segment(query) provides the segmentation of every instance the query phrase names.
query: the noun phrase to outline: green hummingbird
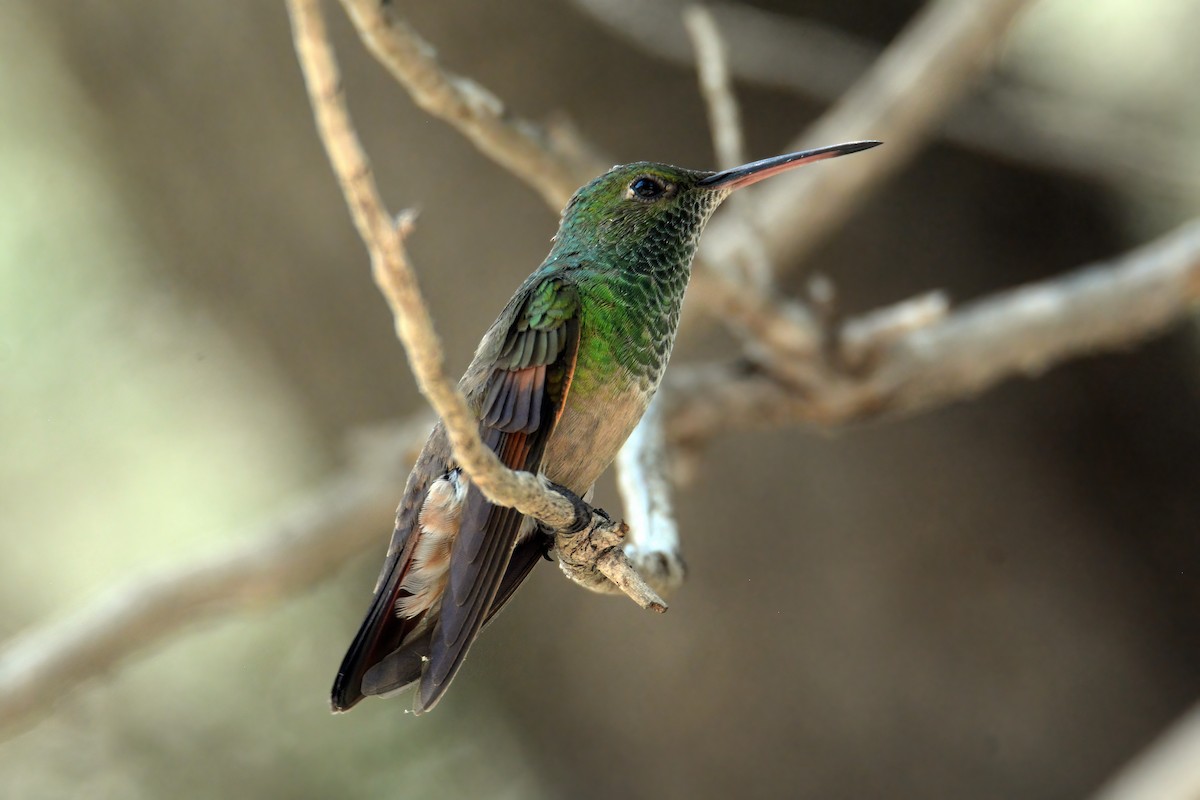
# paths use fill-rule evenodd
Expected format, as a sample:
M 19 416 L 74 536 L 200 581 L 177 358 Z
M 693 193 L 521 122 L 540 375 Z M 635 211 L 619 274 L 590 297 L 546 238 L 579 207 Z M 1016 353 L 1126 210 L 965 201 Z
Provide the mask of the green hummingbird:
M 693 258 L 703 229 L 713 211 L 733 191 L 802 164 L 862 151 L 881 143 L 862 140 L 783 155 L 718 172 L 696 171 L 648 161 L 616 166 L 577 191 L 565 208 L 548 257 L 521 285 L 485 335 L 459 386 L 478 419 L 481 438 L 509 468 L 539 473 L 577 498 L 587 493 L 638 423 L 659 385 L 673 345 Z M 413 712 L 429 711 L 442 697 L 483 625 L 501 609 L 549 546 L 534 522 L 513 509 L 491 504 L 457 466 L 440 423 L 432 432 L 409 477 L 385 561 L 368 611 L 333 682 L 332 710 L 347 711 L 367 695 L 389 695 L 418 682 Z

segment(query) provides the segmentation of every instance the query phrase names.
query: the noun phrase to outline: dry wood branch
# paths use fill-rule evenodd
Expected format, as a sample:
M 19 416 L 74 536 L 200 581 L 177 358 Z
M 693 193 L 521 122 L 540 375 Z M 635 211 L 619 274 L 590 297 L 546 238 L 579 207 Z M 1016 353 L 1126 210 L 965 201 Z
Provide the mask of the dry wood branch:
M 758 426 L 802 423 L 839 424 L 881 413 L 910 413 L 973 394 L 1009 376 L 1038 371 L 1069 357 L 1106 348 L 1122 348 L 1184 317 L 1200 295 L 1200 223 L 1192 223 L 1148 246 L 1108 264 L 983 300 L 940 319 L 940 311 L 911 314 L 888 309 L 849 323 L 845 336 L 872 367 L 863 374 L 842 375 L 825 391 L 802 396 L 760 372 L 717 366 L 673 370 L 668 376 L 663 412 L 668 441 L 703 441 L 721 432 Z M 401 473 L 396 464 L 369 463 L 337 475 L 303 502 L 247 538 L 251 544 L 183 568 L 168 569 L 134 581 L 61 623 L 36 630 L 9 645 L 0 658 L 0 725 L 8 731 L 42 713 L 64 692 L 201 618 L 211 619 L 297 593 L 334 572 L 350 555 L 376 543 L 379 532 L 373 521 L 389 515 Z M 310 0 L 291 0 L 302 58 L 316 70 L 308 79 L 323 134 L 365 240 L 378 236 L 385 254 L 372 259 L 388 292 L 417 290 L 383 258 L 403 260 L 404 225 L 395 224 L 380 201 L 367 165 L 342 108 L 336 71 Z M 789 318 L 789 307 L 761 297 L 742 299 L 774 312 L 772 336 L 791 343 L 798 361 L 811 358 L 813 320 Z M 621 548 L 600 541 L 596 563 L 602 573 Z M 423 356 L 440 376 L 441 356 L 432 337 Z M 410 433 L 397 435 L 397 448 L 417 437 Z M 388 296 L 399 308 L 406 301 Z
M 1131 345 L 1185 318 L 1200 298 L 1200 221 L 1193 221 L 1157 240 L 1112 261 L 1086 267 L 1065 276 L 1006 291 L 964 306 L 941 320 L 936 309 L 915 315 L 922 325 L 910 330 L 881 325 L 874 366 L 863 374 L 831 373 L 799 394 L 760 370 L 734 365 L 678 369 L 667 375 L 669 441 L 701 442 L 719 431 L 744 427 L 772 427 L 799 423 L 833 426 L 882 416 L 906 415 L 972 396 L 1011 376 L 1036 375 L 1065 359 Z M 877 325 L 884 310 L 848 323 L 848 327 Z M 860 333 L 856 347 L 865 346 Z
M 342 92 L 339 72 L 330 46 L 317 0 L 288 0 L 297 52 L 320 134 L 360 234 L 369 251 L 374 279 L 393 311 L 398 339 L 403 343 L 420 390 L 444 422 L 456 458 L 484 494 L 495 503 L 515 507 L 557 529 L 568 527 L 576 520 L 574 506 L 532 474 L 508 470 L 479 437 L 477 420 L 468 407 L 465 398 L 445 373 L 442 351 L 405 250 L 404 240 L 411 227 L 411 216 L 405 215 L 395 222 L 381 200 L 367 159 L 351 123 Z
M 265 607 L 310 589 L 315 583 L 339 570 L 350 558 L 373 546 L 382 549 L 378 525 L 395 508 L 395 493 L 432 423 L 423 413 L 395 429 L 388 437 L 396 445 L 386 451 L 373 447 L 346 469 L 287 505 L 278 514 L 234 538 L 231 549 L 132 578 L 61 621 L 44 625 L 6 644 L 0 656 L 0 739 L 14 734 L 53 708 L 54 703 L 78 684 L 114 669 L 121 662 L 184 630 L 227 615 Z
M 520 176 L 541 195 L 556 213 L 580 185 L 609 166 L 598 160 L 586 143 L 571 135 L 573 128 L 561 124 L 550 133 L 534 123 L 511 114 L 500 99 L 477 82 L 449 72 L 437 62 L 433 47 L 379 0 L 340 0 L 370 51 L 408 91 L 421 108 L 453 125 L 484 154 L 514 174 Z
M 680 552 L 680 540 L 671 502 L 672 485 L 669 478 L 663 422 L 663 402 L 656 396 L 637 427 L 619 453 L 617 461 L 617 477 L 626 517 L 632 534 L 624 550 L 639 572 L 660 592 L 668 593 L 681 585 L 687 573 Z
M 1006 161 L 1102 180 L 1124 189 L 1132 180 L 1167 188 L 1179 194 L 1195 186 L 1195 179 L 1177 168 L 1192 150 L 1186 142 L 1148 120 L 1129 120 L 1077 98 L 999 80 L 954 111 L 940 133 L 953 143 Z M 744 4 L 716 3 L 708 6 L 730 48 L 730 70 L 739 79 L 795 92 L 807 98 L 833 104 L 878 56 L 878 48 L 870 42 L 808 20 L 773 13 Z M 686 66 L 691 64 L 692 51 L 679 17 L 688 0 L 574 0 L 575 4 L 601 24 L 647 54 Z
M 990 63 L 992 51 L 1028 0 L 934 0 L 913 19 L 866 73 L 822 118 L 788 149 L 794 149 L 867 136 L 887 142 L 870 158 L 851 158 L 837 164 L 835 169 L 807 168 L 788 180 L 769 182 L 756 194 L 756 214 L 768 258 L 776 267 L 802 259 L 869 194 L 869 190 L 906 164 L 929 135 L 936 124 Z M 743 245 L 735 227 L 724 220 L 715 220 L 706 237 L 704 252 L 707 258 L 716 262 L 733 258 Z
M 718 169 L 728 169 L 744 162 L 744 147 L 739 108 L 733 92 L 727 62 L 727 52 L 711 13 L 705 6 L 689 6 L 683 10 L 684 23 L 693 44 L 701 92 L 706 102 Z
M 667 611 L 667 605 L 632 564 L 623 548 L 630 528 L 622 522 L 615 522 L 598 513 L 594 513 L 589 528 L 578 534 L 557 533 L 555 542 L 560 568 L 569 579 L 586 588 L 605 593 L 622 592 L 646 609 L 661 613 Z
M 821 411 L 813 399 L 801 397 L 760 373 L 719 366 L 676 368 L 667 376 L 663 410 L 668 441 L 704 442 L 720 433 L 801 423 L 843 424 L 881 412 L 912 413 L 976 393 L 1004 378 L 1039 371 L 1072 356 L 1126 346 L 1183 319 L 1200 299 L 1200 222 L 1194 222 L 1119 259 L 1052 280 L 997 295 L 962 308 L 939 323 L 901 336 L 885 349 L 876 372 L 848 390 L 847 400 Z M 71 688 L 204 617 L 214 618 L 302 591 L 337 570 L 350 555 L 378 543 L 377 520 L 389 515 L 402 469 L 373 461 L 332 478 L 324 487 L 245 539 L 253 544 L 217 556 L 200 565 L 168 569 L 131 582 L 62 623 L 39 628 L 8 646 L 0 659 L 0 727 L 9 732 L 49 709 L 52 702 Z M 422 438 L 428 424 L 422 421 L 419 432 L 396 433 L 393 447 L 381 443 L 379 452 L 401 452 Z
M 458 388 L 446 377 L 442 350 L 403 243 L 412 226 L 412 217 L 406 213 L 393 222 L 378 192 L 368 161 L 352 125 L 341 89 L 339 73 L 317 0 L 288 0 L 298 58 L 306 81 L 319 132 L 361 236 L 370 253 L 374 280 L 392 308 L 397 335 L 406 351 L 419 388 L 441 418 L 456 459 L 484 495 L 494 503 L 512 507 L 560 532 L 559 541 L 564 541 L 564 530 L 575 528 L 577 509 L 564 495 L 551 489 L 543 476 L 507 469 L 479 437 L 478 422 Z M 633 570 L 621 550 L 614 553 L 597 551 L 595 556 L 605 555 L 607 571 L 622 578 L 615 584 L 644 606 L 649 589 L 641 579 L 627 574 Z M 600 529 L 594 511 L 588 510 L 593 519 L 585 538 L 592 539 Z M 660 600 L 655 599 L 656 610 L 666 610 Z
M 708 110 L 709 123 L 718 167 L 722 169 L 730 168 L 745 162 L 744 138 L 739 109 L 726 61 L 727 53 L 718 29 L 708 9 L 703 6 L 688 6 L 684 12 L 684 21 L 695 48 L 700 89 Z M 755 219 L 745 196 L 737 192 L 727 202 L 732 208 L 725 213 L 735 215 L 742 222 L 745 245 L 739 252 L 738 264 L 719 262 L 709 264 L 711 268 L 722 270 L 727 280 L 720 283 L 738 286 L 745 285 L 745 291 L 751 294 L 765 292 L 770 287 L 772 270 L 764 248 L 759 243 Z M 741 267 L 738 272 L 731 271 L 734 266 Z

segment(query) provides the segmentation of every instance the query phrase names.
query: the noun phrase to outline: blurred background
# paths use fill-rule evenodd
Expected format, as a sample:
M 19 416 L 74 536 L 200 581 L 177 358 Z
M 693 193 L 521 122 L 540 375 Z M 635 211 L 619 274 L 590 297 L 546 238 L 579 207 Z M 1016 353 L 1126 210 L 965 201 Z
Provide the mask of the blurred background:
M 378 518 L 378 545 L 329 579 L 283 603 L 193 628 L 65 696 L 46 718 L 0 746 L 0 789 L 6 797 L 793 797 L 1069 798 L 1089 793 L 1200 696 L 1200 490 L 1200 374 L 1194 325 L 1125 353 L 1080 361 L 931 414 L 827 435 L 797 430 L 719 437 L 676 497 L 690 575 L 665 618 L 570 586 L 553 566 L 541 567 L 485 635 L 437 713 L 414 720 L 404 699 L 365 703 L 346 717 L 328 714 L 327 689 L 368 599 L 391 528 L 390 513 Z M 345 464 L 349 434 L 422 408 L 312 123 L 281 3 L 87 3 L 11 0 L 0 27 L 0 412 L 0 632 L 5 638 L 83 608 L 120 580 L 221 551 Z M 960 301 L 1116 254 L 1169 229 L 1200 208 L 1199 4 L 1185 0 L 1041 0 L 1016 25 L 990 82 L 1034 87 L 1048 99 L 1039 122 L 1101 137 L 1105 128 L 1054 117 L 1058 103 L 1122 120 L 1157 171 L 1132 169 L 1127 180 L 1022 163 L 935 141 L 803 266 L 832 277 L 848 310 L 863 311 L 938 287 Z M 564 114 L 616 161 L 652 159 L 705 168 L 714 162 L 692 67 L 650 55 L 573 3 L 445 1 L 397 4 L 450 68 L 478 78 L 524 116 Z M 455 372 L 516 285 L 543 258 L 556 221 L 537 196 L 416 108 L 362 48 L 338 6 L 327 7 L 351 105 L 389 205 L 423 210 L 411 248 Z M 812 20 L 881 46 L 920 5 L 908 0 L 763 0 L 747 6 Z M 824 107 L 791 91 L 751 82 L 739 85 L 751 158 L 775 154 Z M 676 352 L 677 363 L 729 348 L 715 331 Z M 597 502 L 620 508 L 610 480 Z

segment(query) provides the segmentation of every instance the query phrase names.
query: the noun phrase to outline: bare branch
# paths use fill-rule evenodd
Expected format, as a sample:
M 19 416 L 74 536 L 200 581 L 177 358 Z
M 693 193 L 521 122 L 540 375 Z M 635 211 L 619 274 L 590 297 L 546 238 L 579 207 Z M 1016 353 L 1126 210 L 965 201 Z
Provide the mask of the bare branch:
M 910 159 L 936 122 L 988 64 L 987 55 L 1028 0 L 989 0 L 977 3 L 935 0 L 915 18 L 854 87 L 791 147 L 799 150 L 817 141 L 822 143 L 871 135 L 887 143 L 868 159 L 849 159 L 828 170 L 815 167 L 765 186 L 754 198 L 755 237 L 747 237 L 739 218 L 717 218 L 709 227 L 700 252 L 707 269 L 695 271 L 690 292 L 693 300 L 715 311 L 715 316 L 739 331 L 771 331 L 810 348 L 824 338 L 810 312 L 798 304 L 777 302 L 763 291 L 730 279 L 731 267 L 746 258 L 761 259 L 778 269 L 805 256 L 876 186 Z M 687 335 L 701 322 L 697 316 L 685 316 L 680 334 Z M 760 344 L 769 351 L 773 342 L 760 339 Z
M 943 292 L 934 291 L 862 316 L 843 326 L 839 332 L 839 356 L 843 364 L 850 370 L 861 370 L 877 363 L 882 354 L 898 340 L 922 328 L 928 327 L 942 320 L 949 314 L 950 300 Z
M 727 63 L 726 49 L 710 12 L 705 6 L 687 6 L 683 12 L 684 23 L 694 47 L 701 92 L 706 102 L 718 168 L 727 169 L 745 162 L 744 147 L 739 108 L 732 90 Z
M 562 208 L 578 186 L 606 169 L 608 165 L 598 160 L 589 146 L 573 135 L 574 129 L 561 123 L 550 133 L 534 123 L 511 114 L 500 99 L 477 82 L 448 72 L 437 62 L 434 48 L 379 0 L 340 0 L 371 52 L 407 90 L 421 108 L 451 124 L 484 154 L 538 191 L 555 213 Z
M 686 571 L 680 552 L 680 541 L 671 501 L 672 484 L 669 478 L 663 424 L 663 402 L 657 396 L 620 452 L 616 463 L 618 483 L 626 518 L 631 528 L 631 540 L 625 546 L 625 552 L 638 571 L 661 592 L 670 592 L 682 584 Z
M 1092 800 L 1196 800 L 1200 793 L 1200 707 L 1195 706 L 1115 776 L 1094 796 Z
M 689 6 L 684 11 L 684 21 L 695 48 L 700 89 L 708 110 L 709 121 L 718 167 L 724 169 L 746 162 L 739 107 L 731 84 L 726 59 L 727 53 L 712 16 L 705 6 Z M 772 269 L 757 232 L 757 224 L 747 198 L 736 192 L 727 202 L 732 208 L 725 213 L 741 220 L 745 245 L 738 253 L 738 262 L 717 262 L 709 264 L 710 268 L 721 270 L 733 285 L 745 285 L 748 293 L 765 292 L 771 286 Z M 740 268 L 740 273 L 731 270 L 735 266 Z
M 339 570 L 350 558 L 371 547 L 382 547 L 378 523 L 394 509 L 396 491 L 431 425 L 427 415 L 418 415 L 387 436 L 396 445 L 387 452 L 373 447 L 353 465 L 284 507 L 278 515 L 231 539 L 238 544 L 224 552 L 161 569 L 127 581 L 61 621 L 41 626 L 7 644 L 0 656 L 0 739 L 14 734 L 53 708 L 54 703 L 78 684 L 112 669 L 120 662 L 187 628 L 234 613 L 262 608 L 311 588 L 315 583 Z
M 298 57 L 305 78 L 318 129 L 362 239 L 370 252 L 374 279 L 392 309 L 397 334 L 406 351 L 419 388 L 441 418 L 456 459 L 487 499 L 497 504 L 512 507 L 558 531 L 558 541 L 602 541 L 623 536 L 623 527 L 588 508 L 590 526 L 579 536 L 576 506 L 561 493 L 553 490 L 543 476 L 507 469 L 492 450 L 484 445 L 478 433 L 478 419 L 471 411 L 462 392 L 446 377 L 442 350 L 403 243 L 412 226 L 412 215 L 404 214 L 393 222 L 380 197 L 366 156 L 354 131 L 341 90 L 340 77 L 317 0 L 287 0 Z M 663 612 L 665 606 L 639 577 L 628 575 L 633 571 L 620 547 L 607 546 L 590 550 L 576 549 L 573 553 L 588 553 L 605 561 L 596 567 L 638 603 Z
M 875 363 L 863 373 L 824 373 L 824 379 L 798 393 L 762 371 L 735 365 L 672 370 L 663 389 L 668 392 L 668 440 L 695 443 L 732 429 L 772 427 L 800 423 L 834 426 L 881 416 L 906 415 L 972 396 L 1012 376 L 1038 374 L 1066 359 L 1110 349 L 1122 348 L 1156 333 L 1186 317 L 1200 298 L 1200 220 L 1188 223 L 1158 240 L 1112 261 L 1085 267 L 1068 275 L 1003 292 L 965 306 L 937 322 L 939 312 L 916 315 L 925 325 L 907 331 L 881 326 L 882 346 L 867 345 L 860 337 L 855 346 L 876 351 Z M 891 313 L 885 310 L 848 323 L 847 328 L 869 328 Z
M 950 142 L 1003 160 L 1105 181 L 1121 188 L 1134 181 L 1166 188 L 1180 194 L 1195 187 L 1195 178 L 1177 168 L 1192 150 L 1187 142 L 1145 119 L 1124 119 L 1108 109 L 1077 98 L 1013 83 L 998 82 L 966 102 L 950 116 L 941 132 Z M 836 101 L 878 56 L 878 48 L 872 43 L 818 23 L 741 4 L 717 3 L 708 6 L 730 48 L 730 70 L 739 79 L 795 92 L 801 96 L 828 103 Z M 687 66 L 694 56 L 679 17 L 688 0 L 574 0 L 575 5 L 623 39 L 650 55 Z
M 852 369 L 840 373 L 819 362 L 820 325 L 802 308 L 762 294 L 735 295 L 739 304 L 762 313 L 761 337 L 802 364 L 817 364 L 803 394 L 758 369 L 715 366 L 671 370 L 661 407 L 668 441 L 704 441 L 722 430 L 801 423 L 834 425 L 884 414 L 911 413 L 974 394 L 1012 375 L 1034 373 L 1070 357 L 1107 348 L 1124 347 L 1184 317 L 1200 296 L 1200 223 L 1195 222 L 1113 262 L 981 300 L 945 317 L 938 300 L 919 299 L 854 320 L 842 328 L 841 343 Z M 378 538 L 373 520 L 389 513 L 400 470 L 373 464 L 344 472 L 250 538 L 253 544 L 187 567 L 166 570 L 135 581 L 60 624 L 41 628 L 10 645 L 0 659 L 0 724 L 9 729 L 32 718 L 71 687 L 196 620 L 263 604 L 300 591 L 338 568 L 350 556 Z M 456 433 L 455 450 L 481 447 L 462 398 L 444 375 L 441 353 L 404 252 L 407 217 L 396 223 L 383 205 L 345 111 L 336 69 L 314 1 L 289 0 L 297 43 L 321 133 L 371 257 L 376 278 L 390 303 L 423 392 Z M 961 49 L 985 50 L 1000 30 L 994 16 L 984 32 L 945 11 L 958 35 L 924 40 L 947 61 L 940 68 L 926 57 L 901 62 L 920 72 L 946 70 L 955 86 L 933 85 L 944 104 L 979 61 Z M 541 519 L 573 519 L 573 508 L 530 476 L 501 469 L 490 450 L 478 461 L 459 458 L 477 482 L 499 473 L 501 483 L 483 490 L 502 503 L 505 478 L 516 478 L 522 499 L 551 503 L 546 509 L 512 504 Z M 588 536 L 572 540 L 584 553 L 579 563 L 618 583 L 637 577 L 622 565 L 621 525 L 592 517 Z M 923 108 L 924 121 L 890 110 L 900 85 L 880 86 L 875 114 L 896 132 L 889 143 L 917 141 L 932 111 Z M 652 426 L 628 457 L 644 458 L 658 447 Z M 655 606 L 652 590 L 631 585 L 629 592 L 650 608 Z M 651 513 L 657 489 L 646 488 L 646 498 L 630 503 Z M 344 0 L 348 8 L 374 12 L 364 1 Z M 395 28 L 384 26 L 373 35 L 393 37 Z M 645 473 L 662 479 L 662 469 L 648 466 Z M 991 3 L 988 14 L 999 15 L 1002 3 Z M 417 437 L 405 432 L 397 440 L 411 442 Z M 1010 14 L 1018 4 L 1011 1 L 1002 7 Z
M 878 185 L 907 162 L 932 132 L 935 125 L 990 63 L 993 49 L 1028 0 L 934 0 L 916 16 L 867 72 L 821 119 L 788 148 L 795 149 L 842 140 L 869 137 L 887 142 L 871 158 L 847 159 L 835 169 L 809 168 L 784 181 L 768 182 L 756 195 L 756 216 L 769 260 L 777 266 L 802 259 Z M 704 255 L 713 262 L 733 258 L 742 245 L 735 225 L 716 219 L 706 237 Z
M 661 613 L 667 611 L 667 605 L 630 562 L 623 549 L 623 543 L 630 529 L 623 523 L 615 523 L 597 514 L 593 518 L 591 526 L 583 534 L 573 535 L 560 531 L 554 539 L 561 571 L 573 582 L 597 592 L 613 593 L 614 588 L 627 595 L 645 609 Z
M 411 216 L 405 214 L 395 223 L 381 200 L 368 161 L 350 121 L 341 88 L 340 77 L 317 0 L 288 0 L 296 48 L 321 137 L 343 190 L 356 225 L 370 253 L 374 279 L 393 311 L 397 335 L 404 346 L 419 387 L 444 423 L 455 457 L 481 491 L 493 502 L 515 508 L 557 529 L 571 526 L 576 518 L 574 506 L 533 474 L 508 470 L 480 439 L 477 420 L 454 383 L 445 374 L 443 354 L 404 247 L 404 240 L 411 227 Z
M 850 378 L 823 396 L 803 397 L 759 372 L 725 366 L 677 367 L 668 374 L 663 409 L 668 441 L 704 442 L 719 433 L 800 423 L 836 425 L 887 413 L 912 413 L 979 392 L 1004 378 L 1041 371 L 1066 358 L 1110 348 L 1123 348 L 1186 317 L 1200 298 L 1200 222 L 1192 222 L 1159 240 L 1111 262 L 992 297 L 963 308 L 939 322 L 901 336 L 883 351 L 875 371 L 856 382 Z M 65 621 L 34 631 L 8 646 L 0 660 L 0 724 L 8 733 L 46 711 L 52 702 L 72 687 L 199 620 L 262 605 L 306 589 L 338 569 L 350 555 L 377 543 L 376 520 L 389 513 L 402 470 L 374 460 L 331 479 L 324 487 L 277 518 L 238 539 L 253 543 L 200 564 L 168 569 L 133 581 Z M 380 444 L 380 452 L 400 452 L 417 444 L 429 424 L 422 417 L 418 431 L 395 433 L 395 446 Z

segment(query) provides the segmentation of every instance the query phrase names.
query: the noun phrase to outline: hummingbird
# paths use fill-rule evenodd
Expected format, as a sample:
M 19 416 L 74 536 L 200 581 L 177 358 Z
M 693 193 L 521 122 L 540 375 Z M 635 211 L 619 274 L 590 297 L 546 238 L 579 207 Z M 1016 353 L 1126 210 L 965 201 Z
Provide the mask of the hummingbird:
M 701 233 L 715 208 L 735 190 L 801 165 L 866 150 L 881 142 L 857 141 L 777 156 L 721 171 L 697 171 L 648 161 L 616 166 L 579 189 L 564 208 L 548 257 L 521 285 L 484 336 L 459 385 L 478 421 L 481 438 L 508 468 L 540 473 L 578 504 L 611 462 L 646 410 L 659 385 L 675 339 L 683 298 Z M 385 560 L 368 612 L 343 659 L 332 689 L 332 711 L 344 713 L 368 695 L 390 696 L 416 683 L 413 713 L 430 711 L 445 693 L 482 626 L 499 612 L 549 547 L 549 537 L 517 510 L 491 504 L 456 463 L 442 424 L 432 431 L 408 479 Z

